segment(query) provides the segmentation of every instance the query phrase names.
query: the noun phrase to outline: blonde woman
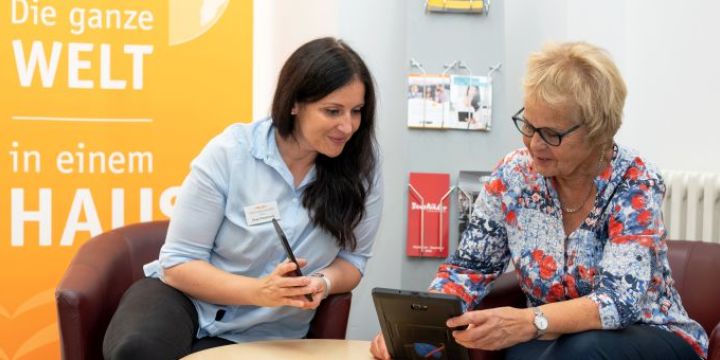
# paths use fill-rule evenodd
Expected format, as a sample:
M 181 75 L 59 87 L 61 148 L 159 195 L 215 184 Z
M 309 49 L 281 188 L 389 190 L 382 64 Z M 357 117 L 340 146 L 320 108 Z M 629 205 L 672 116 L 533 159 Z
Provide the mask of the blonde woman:
M 466 302 L 468 312 L 447 321 L 449 327 L 468 325 L 467 330 L 453 332 L 456 341 L 469 349 L 506 349 L 506 359 L 702 359 L 707 355 L 708 338 L 702 327 L 688 316 L 673 282 L 667 256 L 666 233 L 660 208 L 666 187 L 657 170 L 631 150 L 614 142 L 614 137 L 621 124 L 626 88 L 618 70 L 605 51 L 587 43 L 552 44 L 530 57 L 524 87 L 524 107 L 512 117 L 526 147 L 508 154 L 499 164 L 479 196 L 458 250 L 441 265 L 429 289 L 459 296 Z M 513 263 L 521 287 L 527 298 L 528 308 L 505 307 L 472 311 L 488 292 L 493 281 L 505 271 L 509 262 Z M 378 358 L 388 358 L 383 339 L 380 334 L 373 342 L 371 352 Z

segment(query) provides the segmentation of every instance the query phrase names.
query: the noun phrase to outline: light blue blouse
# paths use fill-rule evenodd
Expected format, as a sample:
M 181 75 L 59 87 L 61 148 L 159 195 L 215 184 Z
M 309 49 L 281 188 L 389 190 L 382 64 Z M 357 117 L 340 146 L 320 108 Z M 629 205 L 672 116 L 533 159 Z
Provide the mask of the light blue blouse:
M 339 257 L 354 265 L 362 273 L 369 257 L 380 220 L 382 207 L 382 182 L 378 164 L 373 186 L 366 200 L 366 214 L 355 230 L 358 245 L 354 251 L 341 249 L 330 234 L 312 224 L 307 210 L 302 205 L 303 190 L 315 179 L 316 173 L 314 167 L 296 189 L 293 184 L 293 178 L 279 152 L 270 118 L 250 124 L 234 124 L 209 142 L 192 164 L 190 173 L 184 181 L 173 211 L 167 236 L 158 260 L 144 266 L 146 276 L 163 279 L 163 269 L 194 260 L 203 260 L 227 272 L 252 277 L 261 277 L 270 273 L 287 256 L 271 223 L 248 225 L 243 209 L 247 206 L 276 201 L 279 209 L 280 221 L 295 255 L 307 259 L 308 263 L 302 270 L 306 275 L 329 266 L 334 259 Z M 216 336 L 237 342 L 273 339 L 302 338 L 307 332 L 315 311 L 288 307 L 233 306 L 211 304 L 192 298 L 199 316 L 198 337 Z M 216 315 L 221 308 L 225 313 L 220 320 L 216 320 Z

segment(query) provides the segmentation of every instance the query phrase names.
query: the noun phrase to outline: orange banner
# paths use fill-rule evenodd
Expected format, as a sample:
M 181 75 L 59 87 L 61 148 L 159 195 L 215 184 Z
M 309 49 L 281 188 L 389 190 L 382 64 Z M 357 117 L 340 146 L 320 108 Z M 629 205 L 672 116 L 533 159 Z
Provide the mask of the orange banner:
M 180 183 L 188 170 L 190 161 L 210 138 L 232 122 L 251 120 L 252 110 L 252 0 L 218 0 L 103 0 L 1 0 L 0 11 L 0 145 L 4 150 L 0 159 L 0 348 L 0 359 L 51 359 L 60 357 L 53 291 L 74 253 L 91 236 L 130 223 L 168 218 Z

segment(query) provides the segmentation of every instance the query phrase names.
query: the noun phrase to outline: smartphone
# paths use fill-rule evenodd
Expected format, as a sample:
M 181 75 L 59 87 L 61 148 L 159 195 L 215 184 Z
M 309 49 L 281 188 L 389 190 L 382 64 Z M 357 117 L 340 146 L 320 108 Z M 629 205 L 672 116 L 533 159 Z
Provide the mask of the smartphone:
M 303 276 L 302 271 L 301 273 L 300 267 L 293 253 L 286 236 L 284 232 L 275 218 L 272 218 L 272 222 L 275 229 L 281 241 L 286 253 L 288 258 L 294 263 L 296 264 L 296 268 L 294 272 L 295 276 Z M 312 294 L 305 294 L 305 296 L 309 301 L 313 301 Z

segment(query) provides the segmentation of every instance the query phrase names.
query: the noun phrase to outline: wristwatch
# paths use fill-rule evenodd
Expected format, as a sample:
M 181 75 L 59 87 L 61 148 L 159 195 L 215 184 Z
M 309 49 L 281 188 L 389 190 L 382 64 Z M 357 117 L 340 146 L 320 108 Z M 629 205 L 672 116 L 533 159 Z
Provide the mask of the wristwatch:
M 536 332 L 535 339 L 539 338 L 547 332 L 548 325 L 548 321 L 543 312 L 537 307 L 533 307 L 532 309 L 535 315 L 533 320 L 533 324 L 536 328 Z
M 317 272 L 316 273 L 312 273 L 310 276 L 321 278 L 324 282 L 325 283 L 325 287 L 322 298 L 323 299 L 327 298 L 329 294 L 331 285 L 329 278 L 325 277 L 324 273 Z

